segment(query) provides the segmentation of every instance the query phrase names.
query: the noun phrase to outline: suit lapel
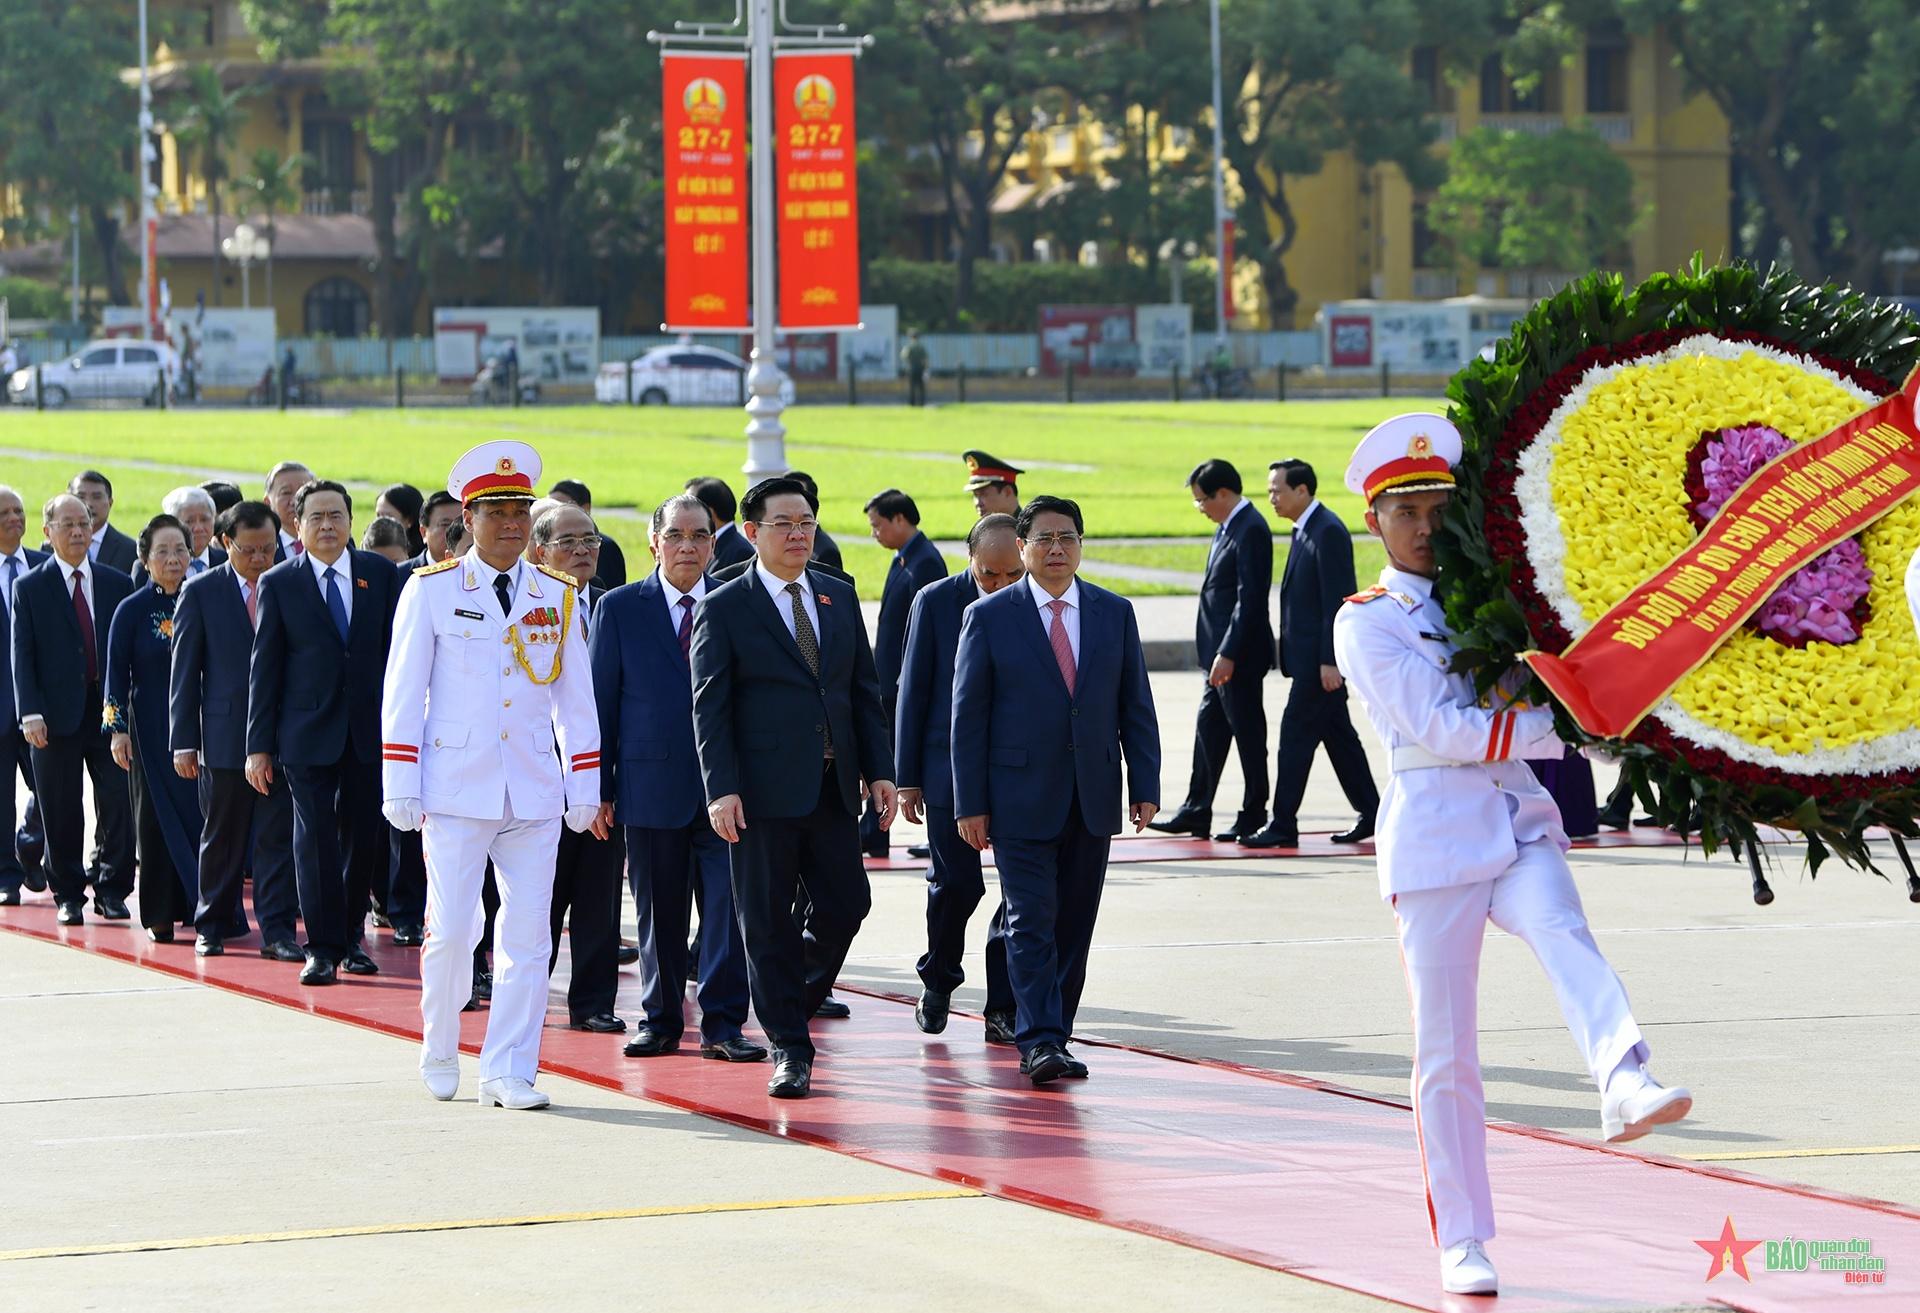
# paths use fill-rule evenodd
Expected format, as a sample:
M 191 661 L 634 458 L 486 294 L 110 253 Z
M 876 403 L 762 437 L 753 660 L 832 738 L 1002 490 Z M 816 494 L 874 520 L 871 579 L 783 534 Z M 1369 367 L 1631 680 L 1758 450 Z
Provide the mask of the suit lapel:
M 1016 587 L 1020 588 L 1020 608 L 1025 614 L 1017 627 L 1025 632 L 1036 655 L 1062 694 L 1071 698 L 1052 647 L 1049 630 L 1050 612 L 1043 610 L 1024 579 Z M 1085 638 L 1085 614 L 1083 609 L 1082 616 L 1083 651 Z M 1081 591 L 1083 602 L 1086 595 L 1084 586 Z
M 769 630 L 777 645 L 791 657 L 811 679 L 814 675 L 799 650 L 796 639 L 788 630 L 775 602 L 751 566 L 744 577 L 751 595 L 748 600 L 749 608 Z
M 365 625 L 373 622 L 364 618 L 370 608 L 368 600 L 372 593 L 372 587 L 366 571 L 362 568 L 362 563 L 356 560 L 357 552 L 351 549 L 341 557 L 350 563 L 350 574 L 344 588 L 354 594 L 349 601 L 349 624 L 346 647 L 350 649 L 363 632 Z

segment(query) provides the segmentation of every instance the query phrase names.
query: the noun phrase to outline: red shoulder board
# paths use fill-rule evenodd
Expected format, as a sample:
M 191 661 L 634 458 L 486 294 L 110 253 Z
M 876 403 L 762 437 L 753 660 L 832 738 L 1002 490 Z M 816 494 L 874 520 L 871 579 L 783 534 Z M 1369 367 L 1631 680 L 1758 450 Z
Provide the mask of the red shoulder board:
M 1365 604 L 1387 594 L 1389 590 L 1383 585 L 1376 585 L 1370 588 L 1348 596 L 1344 600 L 1349 603 Z

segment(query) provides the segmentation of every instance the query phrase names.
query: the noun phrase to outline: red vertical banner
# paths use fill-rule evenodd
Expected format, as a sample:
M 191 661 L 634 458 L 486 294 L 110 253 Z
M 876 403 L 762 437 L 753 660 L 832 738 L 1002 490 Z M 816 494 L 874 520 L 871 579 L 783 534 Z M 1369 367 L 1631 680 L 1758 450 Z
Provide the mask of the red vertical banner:
M 749 284 L 746 63 L 743 55 L 671 54 L 663 57 L 663 116 L 666 204 L 666 294 L 664 330 L 744 330 L 750 321 Z
M 1230 323 L 1237 317 L 1233 284 L 1233 272 L 1235 265 L 1235 221 L 1230 217 L 1221 220 L 1221 242 L 1222 252 L 1216 276 L 1224 280 L 1224 311 L 1226 320 Z
M 774 66 L 779 270 L 779 325 L 784 329 L 846 329 L 860 323 L 853 66 L 851 53 L 777 53 Z

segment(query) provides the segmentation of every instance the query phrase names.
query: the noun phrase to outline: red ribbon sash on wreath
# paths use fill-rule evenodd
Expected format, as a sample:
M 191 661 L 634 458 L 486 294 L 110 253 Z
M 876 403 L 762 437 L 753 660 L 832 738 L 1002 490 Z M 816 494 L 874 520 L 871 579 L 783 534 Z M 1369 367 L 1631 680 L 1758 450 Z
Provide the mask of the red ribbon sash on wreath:
M 1920 369 L 1915 369 L 1898 392 L 1817 440 L 1795 447 L 1763 467 L 1732 497 L 1691 546 L 1605 613 L 1587 633 L 1557 656 L 1534 650 L 1523 657 L 1587 734 L 1623 738 L 1678 683 L 1713 654 L 1793 573 L 1836 544 L 1861 532 L 1920 489 L 1920 432 L 1915 412 L 1920 393 Z

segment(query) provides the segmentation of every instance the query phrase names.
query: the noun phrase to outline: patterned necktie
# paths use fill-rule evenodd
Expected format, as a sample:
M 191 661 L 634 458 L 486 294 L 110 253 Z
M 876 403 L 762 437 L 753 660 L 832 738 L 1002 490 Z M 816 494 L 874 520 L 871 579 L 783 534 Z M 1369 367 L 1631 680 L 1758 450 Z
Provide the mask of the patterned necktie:
M 816 635 L 801 598 L 801 584 L 796 581 L 787 584 L 784 589 L 790 596 L 796 643 L 810 671 L 818 678 L 820 671 L 820 655 Z
M 243 583 L 243 591 L 247 613 L 251 627 L 257 631 L 258 620 L 257 611 L 257 585 Z
M 336 569 L 330 566 L 325 570 L 325 601 L 343 645 L 347 643 L 349 630 L 349 619 L 339 587 Z
M 513 594 L 511 577 L 507 574 L 502 573 L 497 575 L 494 585 L 494 590 L 498 599 L 504 617 L 510 615 Z
M 1050 643 L 1070 697 L 1075 693 L 1077 670 L 1071 644 L 1064 625 L 1063 614 L 1068 604 L 1064 599 L 1055 599 L 1047 603 L 1052 615 L 1049 630 Z
M 98 660 L 96 632 L 88 603 L 83 590 L 83 573 L 76 567 L 72 572 L 73 595 L 72 600 L 85 651 L 87 681 L 91 683 L 98 681 Z
M 694 599 L 689 595 L 683 595 L 678 602 L 681 614 L 677 632 L 677 636 L 683 660 L 690 660 L 690 644 L 693 619 Z

